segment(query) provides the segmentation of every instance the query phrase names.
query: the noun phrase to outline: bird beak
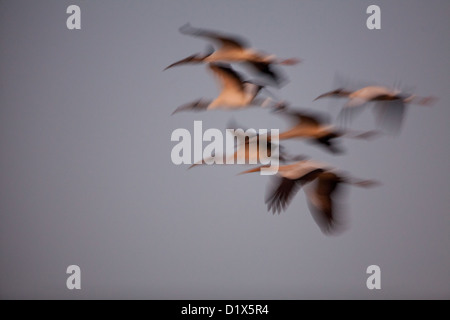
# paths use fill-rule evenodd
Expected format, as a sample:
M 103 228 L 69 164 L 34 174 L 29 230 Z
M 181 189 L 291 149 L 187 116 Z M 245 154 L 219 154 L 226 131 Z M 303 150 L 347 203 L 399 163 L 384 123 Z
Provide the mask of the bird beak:
M 193 62 L 198 61 L 197 57 L 198 57 L 197 53 L 186 58 L 180 60 L 166 67 L 163 71 L 164 71 L 175 66 L 183 64 L 190 62 Z
M 261 171 L 262 168 L 267 168 L 270 166 L 266 165 L 264 166 L 262 166 L 251 169 L 250 170 L 244 171 L 238 174 L 239 175 L 250 173 L 257 172 Z

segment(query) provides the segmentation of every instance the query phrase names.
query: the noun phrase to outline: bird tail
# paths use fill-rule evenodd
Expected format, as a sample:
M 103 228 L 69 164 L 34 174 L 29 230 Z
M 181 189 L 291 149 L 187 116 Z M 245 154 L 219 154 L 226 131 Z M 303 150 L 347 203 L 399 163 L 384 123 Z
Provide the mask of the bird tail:
M 421 106 L 432 106 L 437 100 L 437 98 L 432 96 L 428 96 L 426 97 L 420 97 L 418 100 L 417 104 Z

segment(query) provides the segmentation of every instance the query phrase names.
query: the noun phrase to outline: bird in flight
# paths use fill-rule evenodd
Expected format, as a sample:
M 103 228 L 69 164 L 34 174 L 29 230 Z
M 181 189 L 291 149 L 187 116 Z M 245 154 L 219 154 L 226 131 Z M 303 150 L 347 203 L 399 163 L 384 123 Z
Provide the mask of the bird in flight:
M 340 201 L 339 192 L 343 184 L 347 184 L 362 187 L 371 187 L 378 183 L 371 180 L 360 180 L 338 171 L 326 164 L 311 160 L 302 160 L 292 164 L 280 166 L 272 188 L 268 192 L 265 200 L 268 210 L 279 214 L 287 208 L 295 195 L 300 188 L 304 188 L 307 199 L 308 206 L 313 217 L 323 233 L 335 233 L 342 225 L 340 218 L 339 203 Z M 258 172 L 263 168 L 269 166 L 261 166 L 240 173 L 245 174 L 254 172 Z
M 222 63 L 211 63 L 207 65 L 217 79 L 221 88 L 220 94 L 213 100 L 207 100 L 201 99 L 178 107 L 172 114 L 173 114 L 183 111 L 200 111 L 216 109 L 226 109 L 230 110 L 241 109 L 253 106 L 267 106 L 273 100 L 269 97 L 262 99 L 256 97 L 264 86 L 250 81 L 244 81 L 242 76 L 232 69 L 230 65 Z
M 300 62 L 300 59 L 293 58 L 285 59 L 280 59 L 273 55 L 269 55 L 253 49 L 249 47 L 248 42 L 240 37 L 222 34 L 218 32 L 191 27 L 189 23 L 179 28 L 182 34 L 205 38 L 210 41 L 216 44 L 216 50 L 208 48 L 208 52 L 204 54 L 199 53 L 195 54 L 171 64 L 164 70 L 183 64 L 222 62 L 243 62 L 254 70 L 259 74 L 269 79 L 275 84 L 279 85 L 284 78 L 278 70 L 275 70 L 274 65 L 294 65 Z
M 282 162 L 295 161 L 299 161 L 305 159 L 306 157 L 302 155 L 292 155 L 287 153 L 282 145 L 274 143 L 269 134 L 259 134 L 254 130 L 240 126 L 233 119 L 227 125 L 228 129 L 234 130 L 233 133 L 236 138 L 235 151 L 231 156 L 222 155 L 221 157 L 213 156 L 202 160 L 190 166 L 189 169 L 198 165 L 211 164 L 219 158 L 221 163 L 226 164 L 263 164 L 262 160 L 266 161 L 270 158 L 277 157 L 278 161 Z M 264 149 L 261 148 L 262 144 L 266 145 Z
M 329 124 L 329 119 L 325 115 L 316 113 L 314 114 L 308 111 L 288 109 L 285 105 L 278 104 L 274 110 L 276 112 L 287 116 L 295 121 L 295 125 L 288 130 L 279 134 L 279 141 L 294 138 L 303 138 L 307 139 L 311 142 L 325 148 L 329 152 L 336 154 L 342 153 L 342 149 L 338 146 L 337 139 L 343 137 L 361 139 L 367 139 L 373 137 L 377 133 L 374 131 L 360 132 L 347 129 L 339 129 L 334 126 Z
M 405 114 L 407 104 L 412 103 L 424 106 L 429 106 L 435 101 L 435 97 L 420 97 L 414 94 L 407 93 L 382 86 L 367 86 L 360 89 L 353 91 L 346 90 L 341 88 L 320 95 L 313 101 L 327 97 L 333 97 L 338 98 L 343 97 L 349 99 L 341 111 L 339 116 L 345 120 L 349 120 L 369 102 L 376 102 L 375 109 L 376 118 L 378 125 L 392 133 L 398 133 L 401 127 Z

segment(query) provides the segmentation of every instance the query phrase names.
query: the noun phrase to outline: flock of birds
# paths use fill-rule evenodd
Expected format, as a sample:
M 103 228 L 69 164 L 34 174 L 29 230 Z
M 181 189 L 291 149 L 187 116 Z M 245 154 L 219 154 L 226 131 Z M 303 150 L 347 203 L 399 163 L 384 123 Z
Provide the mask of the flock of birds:
M 279 141 L 296 138 L 305 139 L 334 154 L 343 152 L 337 143 L 343 138 L 367 139 L 377 134 L 378 131 L 359 132 L 331 125 L 324 115 L 305 110 L 292 108 L 284 101 L 278 101 L 272 97 L 261 97 L 261 92 L 267 86 L 279 86 L 286 80 L 277 66 L 284 65 L 295 65 L 302 60 L 293 58 L 281 59 L 250 48 L 247 41 L 239 37 L 193 27 L 188 24 L 179 29 L 182 34 L 203 38 L 215 44 L 204 53 L 195 54 L 169 65 L 165 70 L 177 66 L 188 64 L 206 64 L 218 80 L 221 90 L 220 94 L 213 100 L 201 99 L 178 107 L 172 114 L 184 111 L 205 111 L 217 109 L 234 110 L 257 106 L 270 106 L 274 113 L 285 115 L 295 121 L 295 125 L 288 130 L 279 134 Z M 339 230 L 340 223 L 338 205 L 341 185 L 347 184 L 362 187 L 376 186 L 376 181 L 357 179 L 326 164 L 309 159 L 301 155 L 287 156 L 280 145 L 280 165 L 273 186 L 265 197 L 269 212 L 278 213 L 286 209 L 295 194 L 301 188 L 305 189 L 309 210 L 323 233 L 333 233 Z M 341 88 L 322 94 L 314 100 L 330 97 L 347 99 L 340 112 L 338 118 L 351 120 L 356 112 L 364 109 L 373 104 L 377 122 L 380 128 L 391 133 L 398 133 L 403 121 L 407 105 L 413 103 L 428 107 L 435 99 L 431 97 L 421 97 L 384 86 L 371 85 L 354 90 Z M 232 68 L 230 63 L 240 63 L 255 73 L 258 80 L 244 80 L 243 76 Z M 236 148 L 245 148 L 246 161 L 255 156 L 250 154 L 249 144 L 255 143 L 259 147 L 259 136 L 254 139 L 245 138 L 245 144 Z M 242 174 L 256 172 L 267 166 L 260 166 L 240 173 Z M 269 135 L 266 148 L 270 151 L 273 147 Z M 192 166 L 209 163 L 206 158 Z M 237 156 L 238 150 L 233 156 Z

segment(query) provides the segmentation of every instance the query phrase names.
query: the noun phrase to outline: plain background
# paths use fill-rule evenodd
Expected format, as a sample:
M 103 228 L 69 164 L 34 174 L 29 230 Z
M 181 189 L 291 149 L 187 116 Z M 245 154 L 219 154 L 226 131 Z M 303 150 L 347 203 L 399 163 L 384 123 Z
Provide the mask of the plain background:
M 102 298 L 189 299 L 367 299 L 450 298 L 450 232 L 449 155 L 450 84 L 449 1 L 351 1 L 196 1 L 85 1 L 30 1 L 4 0 L 0 2 L 0 297 L 5 299 L 28 298 L 98 299 Z M 299 140 L 285 143 L 291 153 L 303 153 L 361 177 L 379 180 L 383 185 L 371 190 L 349 188 L 345 198 L 349 229 L 340 236 L 329 237 L 322 234 L 309 213 L 303 192 L 299 192 L 285 213 L 278 216 L 268 213 L 263 199 L 270 178 L 257 175 L 236 176 L 246 167 L 226 166 L 192 168 L 172 165 L 170 154 L 175 143 L 170 141 L 172 131 L 180 127 L 193 131 L 193 120 L 203 120 L 203 127 L 225 129 L 230 118 L 253 128 L 288 128 L 285 120 L 265 110 L 169 114 L 179 105 L 203 97 L 213 98 L 217 93 L 216 84 L 203 65 L 185 66 L 162 72 L 167 65 L 190 54 L 203 51 L 208 42 L 179 34 L 178 28 L 188 22 L 197 27 L 220 30 L 245 37 L 257 48 L 282 57 L 302 57 L 303 64 L 282 68 L 291 81 L 275 93 L 292 104 L 336 115 L 343 101 L 333 100 L 311 101 L 318 95 L 334 88 L 340 76 L 391 86 L 397 84 L 415 88 L 416 93 L 440 98 L 432 108 L 410 105 L 401 134 L 368 141 L 343 141 L 347 154 L 334 157 Z M 66 8 L 73 3 L 81 7 L 81 30 L 71 31 L 66 28 Z M 81 267 L 81 291 L 66 289 L 66 268 L 73 263 Z M 372 3 L 381 7 L 381 30 L 366 29 L 366 8 Z M 381 267 L 381 290 L 366 289 L 366 268 L 373 263 Z M 354 129 L 374 129 L 372 112 L 366 111 L 353 124 Z

